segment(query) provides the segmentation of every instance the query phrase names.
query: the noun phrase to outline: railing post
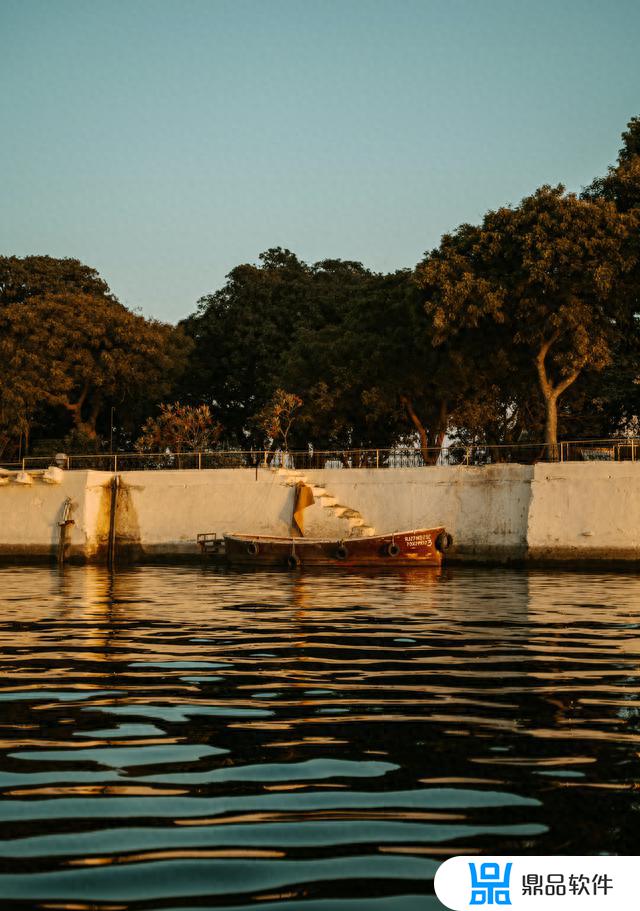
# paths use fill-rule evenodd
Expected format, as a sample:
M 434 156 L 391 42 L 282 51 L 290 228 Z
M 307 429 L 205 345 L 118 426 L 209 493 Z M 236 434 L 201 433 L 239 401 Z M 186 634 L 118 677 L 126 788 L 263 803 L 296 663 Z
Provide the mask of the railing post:
M 25 465 L 26 461 L 24 457 L 22 459 L 22 471 L 25 471 Z
M 117 454 L 114 454 L 114 469 L 113 467 L 114 475 L 117 471 Z
M 198 451 L 198 469 L 201 470 L 202 466 L 202 452 L 200 451 Z
M 376 468 L 379 468 L 379 451 L 377 448 L 376 453 Z

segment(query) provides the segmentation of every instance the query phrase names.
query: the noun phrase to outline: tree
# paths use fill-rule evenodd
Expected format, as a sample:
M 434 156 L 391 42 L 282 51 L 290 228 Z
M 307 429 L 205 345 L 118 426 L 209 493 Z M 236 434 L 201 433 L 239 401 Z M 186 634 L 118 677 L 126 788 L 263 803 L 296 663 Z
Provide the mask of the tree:
M 373 379 L 370 367 L 370 335 L 363 321 L 381 280 L 359 263 L 339 260 L 324 260 L 311 267 L 311 281 L 308 293 L 309 309 L 315 318 L 299 326 L 280 364 L 280 377 L 283 386 L 298 389 L 304 398 L 304 404 L 294 433 L 299 446 L 313 443 L 314 448 L 350 450 L 382 446 L 398 437 L 399 425 L 392 410 L 398 411 L 398 403 L 394 401 L 391 412 L 372 388 L 380 377 Z M 381 334 L 382 322 L 375 326 L 375 337 Z
M 48 257 L 28 257 L 23 260 L 0 257 L 0 407 L 6 440 L 19 433 L 28 434 L 34 423 L 55 416 L 63 436 L 70 424 L 79 435 L 96 439 L 98 419 L 117 401 L 121 412 L 138 406 L 139 401 L 162 396 L 168 390 L 185 363 L 189 344 L 182 331 L 131 312 L 117 301 L 95 271 L 74 260 L 54 260 Z
M 187 451 L 201 452 L 214 448 L 222 431 L 222 425 L 215 421 L 207 405 L 189 406 L 177 402 L 172 404 L 161 403 L 158 417 L 149 417 L 142 428 L 142 432 L 135 445 L 136 450 L 143 452 L 159 452 L 167 449 L 172 452 L 181 453 Z
M 91 297 L 115 300 L 106 282 L 101 278 L 96 270 L 72 258 L 57 259 L 47 256 L 5 257 L 0 255 L 0 309 L 10 304 L 23 303 L 31 297 L 76 293 L 87 295 Z
M 464 225 L 454 234 L 444 236 L 440 247 L 428 255 L 417 270 L 417 280 L 425 295 L 425 308 L 432 322 L 436 343 L 450 343 L 468 329 L 491 351 L 523 352 L 527 369 L 532 369 L 545 407 L 545 440 L 553 457 L 557 442 L 558 401 L 586 369 L 601 370 L 610 362 L 613 342 L 634 319 L 622 286 L 625 273 L 631 266 L 626 246 L 633 224 L 605 200 L 589 201 L 564 192 L 563 188 L 544 187 L 515 207 L 487 213 L 480 227 Z
M 623 144 L 619 152 L 617 165 L 610 167 L 605 177 L 597 178 L 583 191 L 583 198 L 592 200 L 603 199 L 614 203 L 620 212 L 628 212 L 635 208 L 640 208 L 640 117 L 632 117 L 627 126 L 627 130 L 622 134 Z
M 279 374 L 282 361 L 301 322 L 313 321 L 313 314 L 309 312 L 307 291 L 310 280 L 310 269 L 288 250 L 274 248 L 260 255 L 260 265 L 242 264 L 230 271 L 224 288 L 203 297 L 199 302 L 197 312 L 180 324 L 194 343 L 189 369 L 178 389 L 181 400 L 192 403 L 208 403 L 224 426 L 230 441 L 242 447 L 259 448 L 254 417 L 269 401 L 276 389 L 282 385 Z
M 283 451 L 288 452 L 288 438 L 294 421 L 304 401 L 297 394 L 289 393 L 279 387 L 274 393 L 271 399 L 256 416 L 255 420 L 257 424 L 265 433 L 272 443 L 277 445 L 278 441 L 282 441 Z

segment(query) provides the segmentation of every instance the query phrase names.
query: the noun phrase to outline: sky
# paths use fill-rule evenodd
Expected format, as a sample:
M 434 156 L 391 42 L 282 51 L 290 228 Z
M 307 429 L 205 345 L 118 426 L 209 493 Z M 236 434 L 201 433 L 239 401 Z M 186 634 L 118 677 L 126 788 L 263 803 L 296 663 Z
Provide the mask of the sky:
M 615 161 L 627 121 L 640 111 L 640 3 L 633 0 L 269 0 L 0 0 L 0 255 L 44 254 L 75 257 L 98 269 L 124 305 L 172 323 L 194 311 L 198 298 L 222 286 L 229 270 L 272 246 L 286 246 L 308 262 L 329 258 L 355 259 L 380 272 L 414 266 L 445 232 L 464 222 L 478 222 L 488 209 L 515 203 L 545 182 L 579 190 Z

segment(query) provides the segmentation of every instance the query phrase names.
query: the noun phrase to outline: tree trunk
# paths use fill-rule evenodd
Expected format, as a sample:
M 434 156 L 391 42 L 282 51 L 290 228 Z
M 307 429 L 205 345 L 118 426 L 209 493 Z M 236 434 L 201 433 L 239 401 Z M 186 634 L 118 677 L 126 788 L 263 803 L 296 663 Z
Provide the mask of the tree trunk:
M 86 423 L 91 428 L 91 432 L 94 437 L 96 434 L 96 427 L 98 418 L 102 408 L 102 397 L 98 394 L 96 394 L 92 402 L 89 417 Z
M 545 434 L 546 454 L 548 461 L 558 461 L 558 445 L 557 440 L 558 428 L 557 395 L 553 392 L 545 397 L 545 408 L 546 412 L 545 419 Z
M 545 442 L 546 456 L 549 461 L 558 461 L 558 414 L 557 405 L 560 395 L 573 384 L 580 374 L 584 362 L 555 386 L 550 379 L 546 367 L 546 357 L 551 347 L 559 337 L 559 333 L 555 332 L 550 338 L 542 343 L 535 359 L 540 388 L 544 399 L 546 413 L 545 422 Z
M 420 451 L 425 464 L 429 464 L 429 457 L 430 459 L 428 434 L 426 429 L 416 413 L 410 400 L 406 396 L 402 396 L 401 401 L 405 408 L 414 426 L 418 433 L 420 441 Z
M 432 435 L 434 439 L 434 445 L 430 446 L 429 431 L 423 424 L 415 410 L 411 401 L 408 397 L 403 395 L 400 399 L 406 410 L 418 434 L 420 441 L 420 451 L 425 465 L 435 465 L 439 459 L 446 432 L 447 406 L 444 400 L 440 400 L 439 416 L 435 423 L 434 431 Z
M 68 402 L 64 402 L 64 407 L 71 412 L 75 429 L 83 432 L 90 436 L 95 436 L 95 431 L 83 419 L 82 414 L 82 410 L 89 391 L 89 384 L 86 382 L 77 401 L 73 403 Z

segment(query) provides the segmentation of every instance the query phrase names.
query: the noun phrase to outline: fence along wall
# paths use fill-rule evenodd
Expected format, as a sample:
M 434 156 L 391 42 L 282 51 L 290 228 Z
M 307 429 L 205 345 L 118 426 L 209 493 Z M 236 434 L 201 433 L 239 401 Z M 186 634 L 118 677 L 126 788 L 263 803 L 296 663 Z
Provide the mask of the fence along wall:
M 305 477 L 360 513 L 379 533 L 445 524 L 457 542 L 449 559 L 464 561 L 509 561 L 516 560 L 572 562 L 640 561 L 640 466 L 637 462 L 437 467 L 393 470 L 360 469 L 307 471 Z M 120 477 L 115 528 L 119 560 L 197 557 L 196 535 L 201 532 L 241 532 L 285 535 L 289 533 L 294 494 L 277 473 L 260 469 L 124 472 Z M 0 557 L 33 559 L 56 557 L 65 500 L 70 498 L 72 520 L 69 555 L 72 560 L 105 561 L 110 527 L 112 474 L 108 472 L 66 471 L 61 484 L 48 485 L 37 479 L 26 487 L 12 481 L 0 487 Z M 307 511 L 306 532 L 309 536 L 335 534 L 324 511 L 314 506 Z

